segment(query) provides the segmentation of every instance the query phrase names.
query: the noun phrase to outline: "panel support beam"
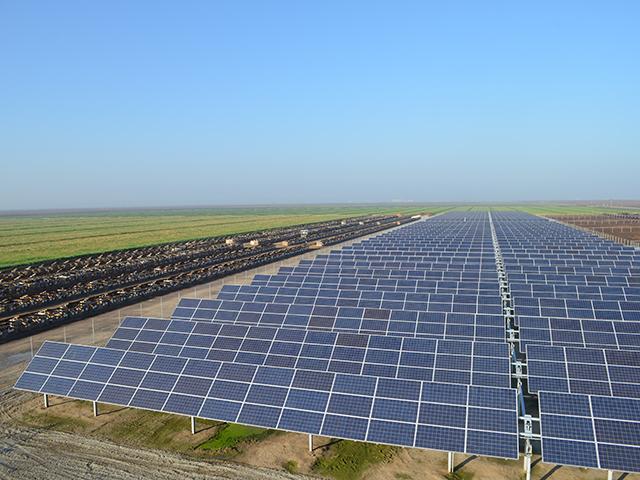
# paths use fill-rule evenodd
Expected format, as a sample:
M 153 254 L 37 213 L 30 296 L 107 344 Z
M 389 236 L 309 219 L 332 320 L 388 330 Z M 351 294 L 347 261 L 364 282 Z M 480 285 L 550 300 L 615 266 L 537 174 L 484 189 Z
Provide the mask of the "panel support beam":
M 49 406 L 49 399 L 48 394 L 43 394 L 43 400 L 44 408 L 48 408 Z
M 454 471 L 454 452 L 448 452 L 448 470 L 447 468 L 448 473 L 453 473 Z
M 94 417 L 97 417 L 99 413 L 98 410 L 98 405 L 96 401 L 94 401 L 92 402 L 93 406 L 93 411 Z
M 196 431 L 195 417 L 191 416 L 190 418 L 191 426 L 191 434 L 194 435 L 195 435 Z
M 313 436 L 314 435 L 310 434 L 308 436 L 308 448 L 309 452 L 312 452 L 313 450 Z

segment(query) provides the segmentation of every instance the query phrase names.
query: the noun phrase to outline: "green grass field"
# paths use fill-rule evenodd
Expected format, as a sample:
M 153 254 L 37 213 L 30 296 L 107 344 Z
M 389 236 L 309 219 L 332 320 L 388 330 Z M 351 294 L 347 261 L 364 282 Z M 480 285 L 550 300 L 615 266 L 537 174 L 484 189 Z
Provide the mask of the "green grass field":
M 360 215 L 390 213 L 414 214 L 421 213 L 437 213 L 454 208 L 461 210 L 486 210 L 489 205 L 459 206 L 436 204 L 390 204 L 386 205 L 304 206 L 269 207 L 236 207 L 201 209 L 102 211 L 83 213 L 56 213 L 32 215 L 0 215 L 0 267 L 4 267 L 84 254 L 151 245 L 159 243 L 246 232 Z M 513 205 L 502 205 L 491 208 L 502 209 L 518 209 L 537 214 L 584 214 L 611 213 L 619 210 L 597 207 L 528 204 L 523 206 Z

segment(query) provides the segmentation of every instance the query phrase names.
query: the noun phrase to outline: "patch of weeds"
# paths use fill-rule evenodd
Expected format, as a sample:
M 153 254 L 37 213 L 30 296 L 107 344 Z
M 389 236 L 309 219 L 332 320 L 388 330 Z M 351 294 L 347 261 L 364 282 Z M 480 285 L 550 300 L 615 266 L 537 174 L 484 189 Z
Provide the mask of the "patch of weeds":
M 223 451 L 232 449 L 237 450 L 240 444 L 250 441 L 258 441 L 272 435 L 275 431 L 260 428 L 236 424 L 227 424 L 219 429 L 213 437 L 212 437 L 197 447 L 204 450 L 219 450 Z
M 293 474 L 298 473 L 299 468 L 297 462 L 293 460 L 290 460 L 283 464 L 283 468 L 289 473 Z
M 398 450 L 397 447 L 367 443 L 349 441 L 343 440 L 332 445 L 326 455 L 318 459 L 314 464 L 312 468 L 317 473 L 335 478 L 337 480 L 351 480 L 356 478 L 360 478 L 367 468 L 376 464 L 389 462 L 394 457 Z
M 36 425 L 45 428 L 49 428 L 65 432 L 77 432 L 86 429 L 89 425 L 87 421 L 72 415 L 65 416 L 47 412 L 45 413 L 39 413 L 29 412 L 23 415 L 23 420 L 28 424 Z
M 158 449 L 183 450 L 188 448 L 188 443 L 175 440 L 179 435 L 189 431 L 189 420 L 182 416 L 174 415 L 169 415 L 162 413 L 145 411 L 143 414 L 137 414 L 126 421 L 118 422 L 115 432 L 122 439 L 132 443 L 139 444 Z

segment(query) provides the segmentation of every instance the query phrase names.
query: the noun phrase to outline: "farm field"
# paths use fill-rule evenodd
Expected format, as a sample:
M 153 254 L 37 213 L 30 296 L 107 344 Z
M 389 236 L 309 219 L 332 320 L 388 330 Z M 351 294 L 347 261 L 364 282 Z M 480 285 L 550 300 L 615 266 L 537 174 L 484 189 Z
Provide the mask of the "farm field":
M 397 213 L 402 214 L 434 214 L 451 209 L 475 211 L 490 208 L 498 210 L 520 210 L 539 215 L 593 215 L 605 213 L 618 213 L 634 209 L 548 204 L 517 204 L 456 206 L 439 204 L 390 204 L 386 205 L 349 205 L 261 207 L 235 207 L 151 210 L 134 210 L 100 211 L 0 215 L 0 268 L 5 267 L 85 254 L 152 245 L 160 243 L 247 232 L 361 215 Z
M 269 207 L 164 210 L 64 213 L 0 216 L 0 267 L 4 267 L 78 255 L 151 245 L 168 242 L 240 233 L 370 214 L 399 213 L 403 214 L 436 213 L 451 207 L 440 206 L 427 209 L 421 206 L 325 206 L 313 207 Z

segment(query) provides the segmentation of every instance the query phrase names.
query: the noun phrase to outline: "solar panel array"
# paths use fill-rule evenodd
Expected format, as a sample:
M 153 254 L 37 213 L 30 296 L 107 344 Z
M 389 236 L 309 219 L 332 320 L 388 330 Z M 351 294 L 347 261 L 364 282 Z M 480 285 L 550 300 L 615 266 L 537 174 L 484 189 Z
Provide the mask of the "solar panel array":
M 517 212 L 497 212 L 492 214 L 507 274 L 520 332 L 520 348 L 524 351 L 529 343 L 550 345 L 639 350 L 640 343 L 640 251 L 555 222 Z
M 640 471 L 640 354 L 640 348 L 640 251 L 555 222 L 516 212 L 499 212 L 492 215 L 506 271 L 519 334 L 520 350 L 526 354 L 529 392 L 539 394 L 540 423 L 543 461 L 552 463 L 635 472 Z
M 142 318 L 126 318 L 104 349 L 46 342 L 15 386 L 27 390 L 273 428 L 391 444 L 517 458 L 518 448 L 516 393 L 510 386 L 508 350 L 496 283 L 497 277 L 487 214 L 454 215 L 421 222 L 375 237 L 292 268 L 283 268 L 276 279 L 288 278 L 281 286 L 255 284 L 251 287 L 229 286 L 214 300 L 182 300 L 171 321 Z
M 451 212 L 402 227 L 279 270 L 275 275 L 256 275 L 250 285 L 226 285 L 215 299 L 181 299 L 170 320 L 141 317 L 125 318 L 105 348 L 46 342 L 15 385 L 19 389 L 210 419 L 339 438 L 517 459 L 519 442 L 517 394 L 512 385 L 510 353 L 496 265 L 496 247 L 500 246 L 516 315 L 520 348 L 527 357 L 529 393 L 539 395 L 543 460 L 554 463 L 639 472 L 640 373 L 640 333 L 640 252 L 556 223 L 517 212 Z

